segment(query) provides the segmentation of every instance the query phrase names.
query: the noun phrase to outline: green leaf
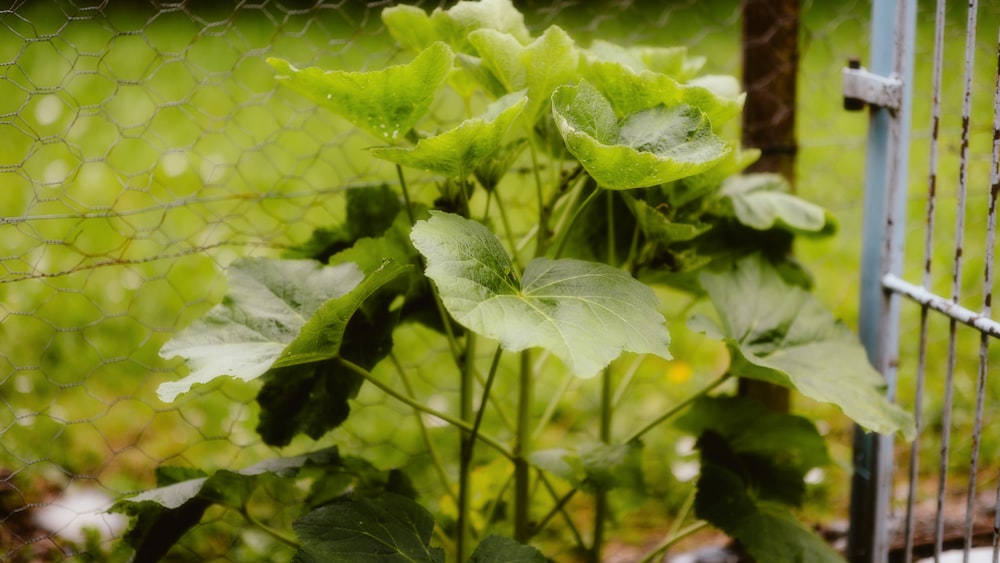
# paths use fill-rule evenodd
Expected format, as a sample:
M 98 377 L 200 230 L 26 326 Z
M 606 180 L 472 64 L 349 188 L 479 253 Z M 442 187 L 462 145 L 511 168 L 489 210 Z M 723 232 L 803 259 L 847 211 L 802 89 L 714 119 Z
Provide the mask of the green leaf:
M 670 107 L 659 106 L 629 115 L 619 123 L 610 102 L 585 80 L 578 85 L 558 87 L 553 95 L 553 115 L 568 149 L 601 186 L 611 189 L 627 189 L 653 186 L 703 172 L 721 162 L 731 150 L 712 130 L 711 122 L 703 112 L 686 104 Z
M 707 60 L 703 57 L 688 57 L 687 48 L 683 46 L 663 47 L 635 46 L 624 46 L 599 39 L 593 41 L 590 48 L 585 51 L 586 56 L 600 60 L 619 63 L 635 72 L 650 71 L 668 76 L 679 81 L 685 81 L 694 76 L 704 65 Z
M 869 365 L 865 351 L 852 331 L 838 321 L 808 292 L 783 280 L 777 271 L 757 255 L 734 263 L 723 272 L 702 272 L 700 279 L 722 321 L 721 329 L 732 358 L 732 372 L 737 375 L 790 387 L 815 400 L 835 404 L 857 423 L 869 430 L 887 434 L 899 432 L 909 441 L 915 434 L 914 421 L 909 413 L 885 399 L 883 377 Z
M 633 197 L 627 193 L 623 193 L 624 200 L 629 206 L 642 233 L 652 242 L 659 244 L 669 244 L 675 242 L 691 240 L 711 229 L 711 224 L 697 222 L 693 223 L 671 221 L 658 209 L 650 206 L 647 202 Z
M 477 2 L 463 1 L 457 3 L 449 9 L 435 8 L 430 15 L 417 7 L 402 5 L 387 8 L 382 11 L 381 17 L 391 35 L 403 46 L 415 50 L 422 50 L 436 41 L 445 41 L 458 53 L 471 53 L 467 35 L 478 29 L 490 29 L 509 34 L 523 44 L 531 42 L 531 36 L 524 22 L 524 17 L 514 6 L 510 0 L 482 0 Z
M 813 531 L 797 521 L 786 506 L 780 503 L 759 500 L 752 497 L 743 481 L 738 475 L 722 464 L 704 463 L 698 482 L 695 500 L 695 510 L 697 517 L 706 520 L 740 542 L 746 550 L 755 560 L 777 563 L 799 563 L 803 562 L 830 563 L 844 561 L 838 553 Z
M 438 42 L 429 46 L 408 64 L 388 67 L 382 70 L 367 72 L 327 71 L 314 67 L 298 69 L 283 59 L 269 58 L 268 63 L 276 69 L 278 79 L 319 105 L 327 108 L 378 138 L 388 142 L 396 142 L 402 139 L 428 111 L 436 93 L 453 68 L 454 54 L 446 44 Z
M 528 101 L 524 113 L 530 123 L 536 122 L 542 111 L 548 109 L 550 96 L 555 88 L 574 79 L 577 73 L 578 55 L 572 38 L 558 26 L 550 26 L 541 37 L 524 46 L 516 36 L 491 29 L 480 29 L 469 34 L 469 40 L 476 48 L 484 65 L 505 88 L 508 93 L 527 90 Z
M 324 302 L 341 296 L 356 288 L 363 281 L 363 275 L 355 265 L 349 263 L 327 268 L 312 260 L 279 260 L 260 258 L 246 258 L 235 261 L 227 270 L 229 288 L 221 303 L 166 343 L 159 352 L 162 358 L 182 356 L 190 367 L 191 373 L 180 381 L 162 383 L 156 392 L 162 401 L 169 402 L 199 383 L 207 383 L 225 374 L 248 382 L 264 374 Z
M 409 498 L 391 493 L 387 493 L 373 498 L 354 496 L 340 498 L 301 517 L 294 522 L 293 527 L 299 538 L 300 548 L 292 561 L 303 563 L 338 561 L 344 563 L 445 562 L 445 554 L 441 548 L 429 546 L 435 524 L 429 512 Z
M 337 448 L 330 448 L 299 456 L 268 460 L 237 472 L 222 470 L 212 475 L 173 483 L 120 500 L 114 504 L 110 511 L 124 513 L 136 518 L 123 540 L 135 551 L 133 561 L 159 561 L 176 541 L 199 522 L 205 510 L 213 504 L 221 504 L 231 508 L 242 509 L 255 489 L 269 479 L 294 477 L 301 468 L 308 464 L 330 465 L 338 462 Z
M 505 97 L 492 104 L 484 115 L 466 120 L 456 127 L 438 135 L 420 139 L 414 147 L 377 147 L 369 150 L 375 156 L 402 165 L 426 170 L 457 180 L 463 180 L 497 155 L 501 148 L 504 136 L 527 102 L 520 92 Z
M 413 270 L 410 266 L 387 261 L 366 277 L 364 281 L 348 294 L 324 303 L 310 319 L 262 377 L 264 383 L 257 397 L 261 410 L 257 431 L 267 444 L 279 446 L 287 445 L 295 435 L 301 432 L 315 439 L 343 423 L 350 413 L 349 400 L 355 397 L 363 382 L 362 377 L 332 359 L 340 355 L 366 369 L 371 369 L 388 354 L 392 345 L 392 331 L 396 324 L 396 314 L 388 310 L 390 301 L 400 290 L 405 291 L 407 286 L 395 287 L 395 282 Z M 363 306 L 374 300 L 374 305 L 363 311 Z M 396 291 L 381 291 L 392 285 Z
M 546 563 L 547 559 L 540 551 L 533 547 L 521 544 L 511 538 L 494 534 L 491 534 L 481 541 L 469 558 L 468 563 Z
M 584 76 L 609 100 L 617 115 L 624 116 L 661 105 L 669 107 L 682 104 L 694 107 L 706 114 L 713 125 L 717 127 L 739 114 L 745 102 L 745 95 L 739 91 L 738 82 L 732 77 L 715 76 L 703 78 L 690 84 L 684 84 L 667 75 L 647 70 L 635 71 L 622 62 L 601 60 L 591 56 L 584 56 L 583 61 Z
M 623 271 L 606 265 L 570 259 L 554 260 L 542 257 L 529 262 L 521 281 L 517 278 L 510 258 L 495 235 L 481 224 L 452 214 L 432 212 L 430 220 L 416 223 L 411 234 L 414 245 L 427 259 L 427 274 L 436 284 L 445 307 L 459 323 L 473 331 L 497 340 L 508 351 L 519 351 L 531 347 L 543 347 L 562 360 L 574 374 L 583 377 L 593 376 L 623 352 L 650 353 L 669 359 L 669 334 L 653 291 Z
M 824 440 L 810 420 L 795 415 L 771 412 L 757 401 L 741 397 L 703 397 L 694 402 L 689 410 L 676 421 L 676 427 L 699 438 L 703 458 L 720 462 L 727 461 L 730 469 L 739 474 L 758 497 L 797 506 L 801 504 L 805 490 L 804 477 L 809 470 L 831 463 Z M 712 458 L 711 445 L 725 454 Z
M 332 228 L 317 228 L 308 241 L 291 249 L 283 257 L 296 259 L 307 258 L 327 262 L 331 256 L 351 246 L 361 237 L 377 237 L 390 228 L 402 208 L 399 196 L 385 183 L 351 186 L 344 190 L 346 203 L 345 222 Z
M 640 455 L 641 444 L 637 442 L 627 444 L 612 444 L 596 443 L 583 445 L 575 451 L 567 449 L 534 450 L 529 456 L 529 461 L 538 468 L 545 470 L 588 492 L 594 492 L 598 490 L 611 490 L 623 485 L 632 488 L 642 489 L 642 480 Z
M 781 175 L 761 173 L 730 177 L 723 183 L 721 195 L 729 200 L 733 207 L 734 215 L 740 223 L 757 230 L 766 230 L 780 226 L 803 232 L 819 233 L 832 226 L 823 208 L 790 194 L 787 181 Z

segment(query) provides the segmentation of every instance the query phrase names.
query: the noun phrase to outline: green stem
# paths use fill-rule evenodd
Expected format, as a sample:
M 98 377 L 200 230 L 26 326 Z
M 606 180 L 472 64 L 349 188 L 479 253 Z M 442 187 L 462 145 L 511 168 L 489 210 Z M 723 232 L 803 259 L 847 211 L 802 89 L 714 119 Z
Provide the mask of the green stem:
M 425 405 L 408 396 L 402 394 L 373 376 L 369 371 L 348 360 L 341 357 L 336 359 L 342 366 L 359 375 L 395 399 L 415 409 L 438 418 L 458 428 L 471 432 L 472 428 L 468 423 Z M 477 439 L 493 448 L 507 459 L 514 461 L 516 455 L 492 437 L 479 433 Z
M 515 490 L 514 507 L 514 539 L 521 543 L 526 543 L 530 536 L 530 468 L 527 459 L 531 448 L 530 437 L 531 417 L 533 393 L 533 374 L 531 368 L 530 352 L 526 350 L 521 353 L 521 362 L 519 378 L 519 390 L 516 435 L 514 450 Z
M 495 188 L 493 194 L 496 196 L 497 207 L 500 213 L 501 219 L 511 251 L 513 261 L 515 266 L 519 272 L 523 272 L 523 267 L 520 260 L 520 256 L 518 246 L 515 240 L 513 230 L 511 227 L 505 207 Z
M 625 443 L 629 443 L 638 439 L 647 432 L 661 423 L 669 419 L 678 413 L 698 399 L 706 395 L 731 377 L 730 373 L 726 372 L 715 379 L 695 394 L 680 403 L 653 421 L 633 433 L 630 437 L 625 440 Z
M 438 451 L 431 439 L 430 434 L 419 410 L 414 409 L 414 413 L 421 433 L 422 439 L 432 460 L 434 466 L 446 494 L 457 504 L 458 500 Z M 390 353 L 389 357 L 397 372 L 409 397 L 416 397 L 412 384 L 406 371 L 394 353 Z
M 537 440 L 548 425 L 556 411 L 561 404 L 561 400 L 570 387 L 578 378 L 570 373 L 565 374 L 563 382 L 559 389 L 553 394 L 545 410 L 539 420 L 536 422 L 535 429 L 532 434 L 532 439 Z
M 564 226 L 563 231 L 560 235 L 560 241 L 556 250 L 555 258 L 559 258 L 562 254 L 568 241 L 574 225 L 588 205 L 595 199 L 601 191 L 601 187 L 595 187 L 594 191 L 590 193 L 582 203 L 574 210 L 573 214 L 566 225 Z
M 271 527 L 260 521 L 250 514 L 247 507 L 244 506 L 239 509 L 240 514 L 251 524 L 277 540 L 295 549 L 299 549 L 300 545 L 295 538 L 288 535 L 282 531 Z
M 595 505 L 593 527 L 593 542 L 590 552 L 590 558 L 593 563 L 600 563 L 602 559 L 602 553 L 604 540 L 605 522 L 607 518 L 608 506 L 607 489 L 598 489 L 595 493 Z M 606 444 L 611 444 L 613 388 L 611 367 L 609 366 L 603 370 L 601 377 L 600 416 L 599 439 Z
M 539 170 L 539 164 L 534 134 L 533 136 L 529 130 L 529 150 L 532 162 L 532 170 L 534 175 L 538 210 L 538 229 L 536 235 L 536 249 L 535 256 L 541 256 L 545 253 L 549 231 L 548 224 L 549 219 L 544 200 L 542 182 Z
M 408 218 L 411 226 L 415 224 L 415 217 L 413 213 L 410 196 L 408 190 L 408 186 L 405 179 L 401 165 L 396 164 L 397 175 L 401 189 Z
M 686 538 L 709 526 L 709 522 L 699 521 L 670 536 L 659 545 L 651 552 L 644 557 L 639 563 L 650 563 L 654 561 L 663 554 L 671 547 Z
M 560 498 L 552 485 L 541 471 L 538 475 L 539 480 L 548 491 L 552 498 L 557 500 L 557 504 L 547 517 L 549 519 L 557 513 L 562 515 L 565 521 L 567 526 L 573 535 L 577 544 L 581 551 L 585 551 L 586 547 L 584 540 L 576 525 L 565 508 L 566 503 L 573 495 L 564 496 Z M 548 520 L 546 519 L 533 527 L 533 535 L 543 529 Z
M 624 373 L 612 400 L 612 404 L 615 408 L 619 405 L 624 395 L 645 359 L 647 356 L 637 356 L 629 367 Z
M 496 349 L 484 387 L 483 393 L 473 426 L 472 431 L 472 437 L 474 440 L 478 433 L 481 423 L 495 378 L 498 368 L 503 349 L 499 344 Z
M 471 533 L 470 512 L 470 484 L 472 455 L 474 438 L 472 431 L 462 431 L 460 438 L 459 486 L 456 549 L 457 556 L 459 561 L 465 561 L 468 555 L 469 541 Z M 462 421 L 468 423 L 472 422 L 474 415 L 474 403 L 473 398 L 476 343 L 476 335 L 470 331 L 466 337 L 466 344 L 464 353 L 465 361 L 461 371 L 460 392 L 460 417 Z

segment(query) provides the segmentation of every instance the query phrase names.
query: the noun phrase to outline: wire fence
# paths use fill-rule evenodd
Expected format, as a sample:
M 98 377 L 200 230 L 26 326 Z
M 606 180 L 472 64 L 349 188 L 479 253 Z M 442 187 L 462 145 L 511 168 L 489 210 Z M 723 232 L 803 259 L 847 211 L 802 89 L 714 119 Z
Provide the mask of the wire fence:
M 225 288 L 220 271 L 239 255 L 274 255 L 345 216 L 341 192 L 348 184 L 381 180 L 391 171 L 356 156 L 370 141 L 298 97 L 277 87 L 265 57 L 280 56 L 298 65 L 365 70 L 403 59 L 377 18 L 383 3 L 261 1 L 254 3 L 118 3 L 56 0 L 15 3 L 0 11 L 0 531 L 0 557 L 15 561 L 58 560 L 85 549 L 88 542 L 110 548 L 122 521 L 95 514 L 113 499 L 153 485 L 153 469 L 165 465 L 238 469 L 274 453 L 255 436 L 255 390 L 237 382 L 195 389 L 171 405 L 158 402 L 154 391 L 161 382 L 181 378 L 180 364 L 158 358 L 158 349 L 171 335 L 219 301 Z M 837 237 L 800 246 L 801 259 L 815 270 L 819 294 L 850 323 L 856 318 L 856 276 L 844 275 L 858 260 L 865 122 L 840 110 L 840 70 L 847 58 L 867 52 L 869 9 L 868 2 L 802 2 L 798 107 L 792 108 L 798 124 L 797 187 L 800 194 L 833 210 L 843 228 Z M 521 2 L 533 30 L 557 23 L 583 42 L 599 37 L 627 44 L 682 45 L 707 58 L 707 72 L 740 75 L 740 3 L 681 1 L 642 7 L 624 0 L 597 3 Z M 223 512 L 211 512 L 177 549 L 177 560 L 267 560 L 269 545 Z M 419 439 L 397 428 L 360 422 L 340 428 L 326 441 L 360 448 L 392 467 L 420 464 Z M 835 457 L 849 464 L 849 427 L 821 406 L 804 406 L 829 415 Z M 358 400 L 370 421 L 393 414 L 395 407 L 363 391 Z M 846 487 L 846 472 L 827 476 L 827 493 L 832 500 Z M 834 502 L 830 518 L 842 518 L 847 508 Z M 87 538 L 82 526 L 95 525 L 102 533 Z M 917 144 L 928 137 L 917 119 Z M 434 110 L 446 118 L 449 107 Z

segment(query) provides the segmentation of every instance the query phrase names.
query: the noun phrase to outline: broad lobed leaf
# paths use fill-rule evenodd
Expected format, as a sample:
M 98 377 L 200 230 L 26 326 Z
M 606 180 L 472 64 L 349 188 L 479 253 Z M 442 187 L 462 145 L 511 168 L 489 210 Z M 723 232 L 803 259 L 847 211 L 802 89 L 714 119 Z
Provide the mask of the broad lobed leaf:
M 391 66 L 381 70 L 367 72 L 327 71 L 314 67 L 299 69 L 282 59 L 269 58 L 268 63 L 276 70 L 278 79 L 319 105 L 330 110 L 383 141 L 399 142 L 427 112 L 438 90 L 451 72 L 455 55 L 445 43 L 437 42 L 428 46 L 408 64 Z
M 497 340 L 508 351 L 518 351 L 533 347 L 544 347 L 560 358 L 577 376 L 590 378 L 623 352 L 650 353 L 669 359 L 669 334 L 653 291 L 622 270 L 601 264 L 570 259 L 553 260 L 541 257 L 528 264 L 522 280 L 518 280 L 508 255 L 493 233 L 480 224 L 453 214 L 432 212 L 430 219 L 416 224 L 411 235 L 414 245 L 427 259 L 427 274 L 437 285 L 445 307 L 458 322 L 472 331 Z
M 888 434 L 899 432 L 909 441 L 915 434 L 914 420 L 909 413 L 886 399 L 882 377 L 868 362 L 866 353 L 853 332 L 839 322 L 808 292 L 783 280 L 777 271 L 758 256 L 752 256 L 735 263 L 723 272 L 703 272 L 700 279 L 722 321 L 721 329 L 732 357 L 732 371 L 737 375 L 774 383 L 792 388 L 815 400 L 835 404 L 857 423 L 869 430 Z
M 601 186 L 610 189 L 629 189 L 653 186 L 704 172 L 722 161 L 732 149 L 713 132 L 711 123 L 705 114 L 696 108 L 683 104 L 670 107 L 658 106 L 628 115 L 619 122 L 611 103 L 588 82 L 582 81 L 577 85 L 565 85 L 556 89 L 552 96 L 553 114 L 558 128 L 568 149 Z

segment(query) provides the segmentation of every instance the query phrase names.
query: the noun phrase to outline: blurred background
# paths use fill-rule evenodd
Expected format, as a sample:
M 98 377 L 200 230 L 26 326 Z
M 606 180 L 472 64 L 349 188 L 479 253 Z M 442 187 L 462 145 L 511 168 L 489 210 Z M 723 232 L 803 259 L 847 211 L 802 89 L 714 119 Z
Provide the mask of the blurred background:
M 384 30 L 378 15 L 387 2 L 101 2 L 82 0 L 12 1 L 0 6 L 0 560 L 59 560 L 85 549 L 108 550 L 121 530 L 121 517 L 91 515 L 115 499 L 153 485 L 155 467 L 240 468 L 275 454 L 256 436 L 256 385 L 229 382 L 198 387 L 169 405 L 156 399 L 158 384 L 184 376 L 180 362 L 161 359 L 157 351 L 167 339 L 218 302 L 225 289 L 222 269 L 240 255 L 274 256 L 344 218 L 344 186 L 394 177 L 394 171 L 367 157 L 370 139 L 291 92 L 278 87 L 265 58 L 276 55 L 300 66 L 365 70 L 407 60 Z M 840 224 L 836 237 L 799 243 L 796 256 L 813 272 L 819 298 L 853 327 L 857 316 L 866 114 L 843 111 L 840 72 L 849 57 L 868 57 L 870 3 L 802 1 L 795 35 L 798 41 L 797 101 L 774 113 L 776 122 L 793 115 L 797 146 L 791 170 L 798 194 L 827 208 Z M 740 76 L 743 70 L 742 9 L 739 1 L 609 2 L 518 2 L 533 32 L 556 23 L 584 45 L 597 38 L 629 45 L 681 46 L 707 58 L 705 72 Z M 380 467 L 405 467 L 418 477 L 428 464 L 417 431 L 398 422 L 412 413 L 365 387 L 350 422 L 320 441 L 364 454 Z M 650 436 L 646 449 L 648 501 L 638 509 L 643 518 L 621 521 L 614 536 L 624 549 L 645 544 L 668 524 L 670 511 L 687 495 L 692 446 L 666 428 Z M 996 39 L 1000 2 L 989 0 L 980 9 L 974 116 L 970 152 L 968 233 L 984 231 L 992 150 L 992 92 L 996 75 Z M 928 151 L 933 4 L 920 1 L 908 227 L 907 272 L 920 279 Z M 633 399 L 635 419 L 655 417 L 671 400 L 696 390 L 727 358 L 713 345 L 679 336 L 673 347 L 689 345 L 689 359 L 638 365 Z M 839 465 L 814 476 L 806 518 L 828 524 L 845 519 L 852 428 L 839 412 L 794 396 L 792 409 L 816 418 Z M 954 233 L 962 100 L 961 67 L 945 70 L 938 185 L 940 264 L 948 265 Z M 211 512 L 175 552 L 177 560 L 248 560 L 281 557 L 272 545 L 225 511 Z M 912 407 L 911 375 L 915 367 L 919 308 L 904 307 L 900 401 Z M 978 333 L 960 339 L 956 384 L 958 406 L 974 397 Z M 985 248 L 976 234 L 966 244 L 967 307 L 978 310 Z M 995 491 L 1000 460 L 1000 433 L 984 435 L 980 487 Z M 965 3 L 948 10 L 945 50 L 957 54 L 965 48 Z M 422 367 L 418 391 L 446 406 L 456 390 Z M 430 335 L 413 332 L 411 366 L 428 366 L 447 351 L 427 343 Z M 582 385 L 575 411 L 556 416 L 568 428 L 597 408 L 596 393 Z M 925 405 L 928 429 L 940 431 L 940 383 L 932 376 Z M 968 441 L 959 439 L 952 449 L 956 480 L 968 469 Z M 985 425 L 996 426 L 1000 388 L 989 388 Z M 972 408 L 955 407 L 955 433 L 969 433 Z M 934 273 L 935 289 L 948 296 L 951 276 L 945 265 Z M 928 358 L 929 375 L 944 370 L 944 344 Z M 931 439 L 922 460 L 935 468 L 938 450 Z M 279 452 L 285 455 L 317 446 L 303 439 Z M 944 334 L 947 320 L 932 320 L 932 333 Z M 442 122 L 453 119 L 445 106 L 435 109 Z M 84 523 L 98 527 L 89 536 L 80 529 Z

